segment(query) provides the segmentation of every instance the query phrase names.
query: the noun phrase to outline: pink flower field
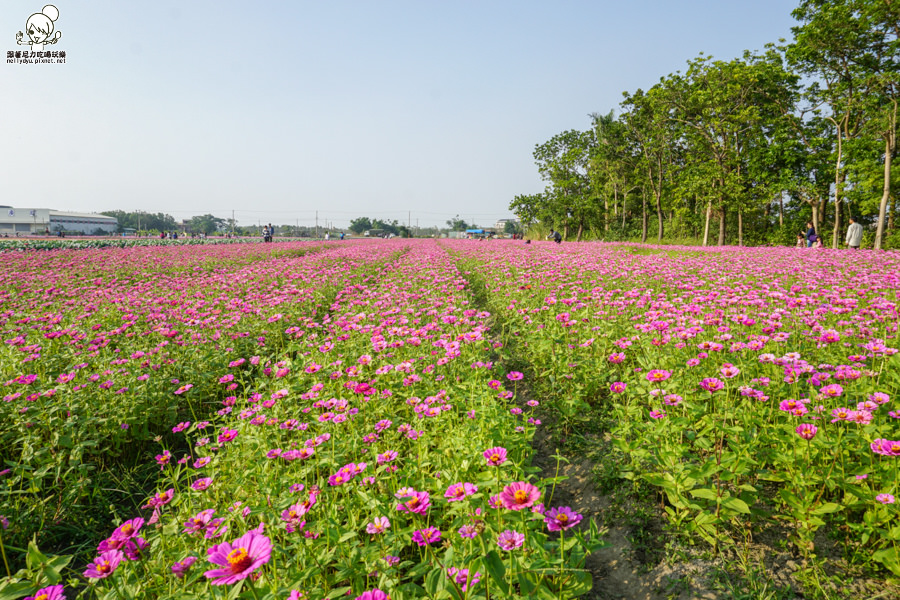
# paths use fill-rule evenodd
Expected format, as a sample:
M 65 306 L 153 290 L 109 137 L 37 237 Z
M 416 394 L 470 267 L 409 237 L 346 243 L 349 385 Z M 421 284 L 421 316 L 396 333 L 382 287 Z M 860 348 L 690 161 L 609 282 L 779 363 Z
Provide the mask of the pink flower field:
M 621 245 L 413 240 L 357 240 L 338 243 L 292 243 L 49 250 L 2 253 L 0 272 L 0 547 L 3 557 L 2 597 L 91 598 L 574 598 L 592 589 L 585 558 L 605 544 L 596 518 L 553 500 L 557 482 L 541 479 L 533 463 L 535 433 L 544 426 L 563 438 L 604 423 L 621 484 L 651 491 L 671 531 L 715 549 L 735 546 L 756 533 L 776 529 L 799 555 L 812 557 L 823 534 L 845 551 L 846 563 L 900 575 L 896 497 L 900 492 L 900 371 L 897 354 L 900 257 L 890 253 L 731 248 L 707 249 Z

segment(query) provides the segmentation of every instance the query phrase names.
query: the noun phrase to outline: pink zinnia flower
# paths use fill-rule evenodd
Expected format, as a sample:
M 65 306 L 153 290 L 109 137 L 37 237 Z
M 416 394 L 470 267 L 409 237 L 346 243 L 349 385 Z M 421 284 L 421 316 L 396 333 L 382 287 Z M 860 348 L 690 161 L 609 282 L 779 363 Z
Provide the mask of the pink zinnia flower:
M 650 382 L 660 382 L 668 380 L 671 376 L 670 372 L 665 370 L 655 369 L 649 371 L 646 376 L 646 380 Z
M 137 518 L 124 522 L 109 536 L 119 539 L 129 539 L 136 536 L 145 522 L 143 518 Z
M 23 600 L 65 600 L 64 589 L 64 585 L 55 585 L 39 589 L 34 596 L 28 596 Z
M 564 506 L 565 507 L 552 508 L 545 513 L 545 522 L 549 531 L 558 531 L 568 529 L 578 524 L 583 519 L 582 515 L 574 512 L 570 507 Z
M 893 504 L 895 501 L 895 497 L 892 495 L 887 493 L 883 493 L 876 496 L 876 501 L 877 501 L 883 504 Z
M 211 585 L 222 585 L 235 583 L 250 576 L 255 570 L 270 560 L 272 544 L 270 539 L 256 530 L 252 530 L 232 543 L 223 542 L 208 549 L 208 561 L 223 568 L 206 571 L 204 575 L 211 580 Z
M 505 508 L 516 511 L 531 507 L 540 498 L 540 492 L 538 488 L 531 484 L 526 482 L 514 482 L 504 488 L 500 494 L 500 501 Z
M 361 595 L 357 596 L 355 600 L 390 600 L 390 596 L 381 590 L 377 588 L 365 591 Z
M 506 375 L 507 379 L 511 381 L 515 381 L 522 380 L 524 376 L 521 372 L 513 371 L 509 373 Z
M 810 424 L 800 424 L 795 430 L 798 435 L 802 438 L 806 440 L 810 440 L 814 438 L 817 433 L 818 428 L 814 425 Z
M 83 574 L 84 577 L 92 579 L 102 579 L 111 575 L 116 569 L 124 557 L 124 553 L 119 550 L 110 550 L 100 554 L 87 568 Z
M 172 499 L 174 495 L 174 488 L 171 488 L 163 492 L 158 493 L 150 499 L 146 505 L 142 506 L 142 508 L 156 508 L 168 504 Z
M 461 482 L 450 485 L 443 496 L 448 499 L 449 502 L 458 501 L 463 499 L 476 493 L 479 489 L 474 484 L 466 482 Z
M 714 378 L 705 378 L 699 383 L 700 387 L 709 392 L 713 393 L 720 390 L 724 388 L 724 384 L 721 380 Z
M 412 541 L 416 543 L 420 546 L 424 546 L 439 542 L 441 539 L 441 533 L 436 527 L 429 527 L 427 528 L 415 531 L 412 536 Z
M 506 462 L 507 458 L 507 450 L 502 447 L 494 447 L 488 449 L 483 452 L 483 455 L 489 466 L 499 466 Z
M 623 393 L 627 387 L 627 384 L 623 382 L 615 382 L 609 386 L 612 393 Z
M 878 438 L 870 445 L 871 450 L 878 454 L 886 456 L 894 456 L 892 457 L 900 456 L 900 441 L 894 441 Z
M 410 499 L 397 505 L 397 510 L 403 512 L 408 511 L 413 513 L 422 515 L 426 514 L 430 506 L 430 497 L 428 492 L 420 492 L 412 491 L 411 493 L 405 494 L 401 497 L 406 497 Z
M 384 532 L 391 527 L 388 517 L 377 517 L 371 522 L 367 524 L 366 531 L 368 533 L 371 535 L 376 535 Z
M 498 537 L 498 544 L 504 551 L 510 551 L 518 548 L 522 546 L 525 540 L 525 535 L 511 530 L 504 530 Z
M 171 568 L 172 573 L 179 579 L 183 579 L 186 574 L 190 569 L 192 565 L 196 562 L 197 558 L 193 556 L 188 556 L 182 561 L 174 563 Z
M 843 388 L 838 384 L 831 384 L 820 388 L 820 393 L 826 397 L 833 398 L 841 396 L 843 392 Z

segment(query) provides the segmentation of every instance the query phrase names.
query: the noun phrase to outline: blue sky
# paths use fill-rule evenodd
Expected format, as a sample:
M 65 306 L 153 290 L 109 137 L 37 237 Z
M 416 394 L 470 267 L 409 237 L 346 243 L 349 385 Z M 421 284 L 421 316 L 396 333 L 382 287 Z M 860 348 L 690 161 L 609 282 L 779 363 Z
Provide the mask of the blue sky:
M 60 41 L 49 49 L 67 51 L 66 65 L 0 64 L 0 105 L 3 140 L 0 150 L 0 204 L 93 212 L 114 209 L 166 212 L 180 219 L 205 212 L 240 221 L 312 224 L 316 216 L 344 228 L 356 216 L 418 221 L 421 226 L 439 224 L 456 215 L 484 226 L 509 215 L 508 204 L 515 195 L 544 189 L 531 156 L 534 146 L 565 130 L 590 128 L 589 114 L 617 108 L 623 91 L 647 88 L 702 52 L 727 60 L 790 36 L 795 1 L 678 0 L 586 1 L 304 1 L 158 0 L 152 3 L 58 0 Z M 42 0 L 5 0 L 0 8 L 0 50 L 17 50 L 15 32 L 24 31 L 26 18 L 44 7 Z

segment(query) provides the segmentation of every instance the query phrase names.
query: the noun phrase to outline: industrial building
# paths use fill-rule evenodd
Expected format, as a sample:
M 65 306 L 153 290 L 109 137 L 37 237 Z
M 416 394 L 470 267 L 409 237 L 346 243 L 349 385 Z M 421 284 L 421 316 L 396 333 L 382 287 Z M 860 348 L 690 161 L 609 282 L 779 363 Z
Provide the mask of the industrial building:
M 26 235 L 55 234 L 59 232 L 89 234 L 105 234 L 116 233 L 118 226 L 117 218 L 94 213 L 83 213 L 67 212 L 44 208 L 21 208 L 5 206 L 0 206 L 0 236 Z

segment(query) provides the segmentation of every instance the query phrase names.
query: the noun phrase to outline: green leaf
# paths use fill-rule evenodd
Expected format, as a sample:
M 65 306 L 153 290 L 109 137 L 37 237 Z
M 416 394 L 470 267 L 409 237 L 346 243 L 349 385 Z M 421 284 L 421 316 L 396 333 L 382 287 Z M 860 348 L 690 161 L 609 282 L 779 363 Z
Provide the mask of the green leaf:
M 499 556 L 496 551 L 493 550 L 484 557 L 485 566 L 492 579 L 502 591 L 504 595 L 509 596 L 509 586 L 505 579 L 506 573 L 506 569 L 502 560 Z
M 735 497 L 729 497 L 722 502 L 722 506 L 730 510 L 740 513 L 745 514 L 749 514 L 750 512 L 749 506 L 744 501 L 739 498 Z
M 718 501 L 719 497 L 716 491 L 712 489 L 708 488 L 697 488 L 699 489 L 690 490 L 690 494 L 695 497 L 702 498 L 714 501 Z
M 429 596 L 433 596 L 437 594 L 442 579 L 443 573 L 441 568 L 433 568 L 428 574 L 425 580 L 425 589 Z
M 37 591 L 39 588 L 27 581 L 23 581 L 19 582 L 11 583 L 0 582 L 0 600 L 17 600 Z
M 811 514 L 818 515 L 837 512 L 843 510 L 843 506 L 839 504 L 835 503 L 827 503 L 812 511 L 811 510 Z
M 874 553 L 871 557 L 880 563 L 896 575 L 900 575 L 900 558 L 896 547 L 891 547 L 893 548 L 884 549 Z

